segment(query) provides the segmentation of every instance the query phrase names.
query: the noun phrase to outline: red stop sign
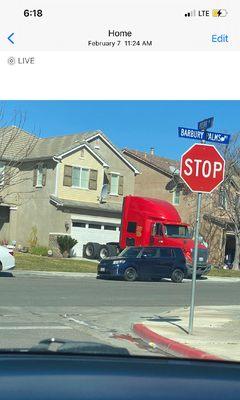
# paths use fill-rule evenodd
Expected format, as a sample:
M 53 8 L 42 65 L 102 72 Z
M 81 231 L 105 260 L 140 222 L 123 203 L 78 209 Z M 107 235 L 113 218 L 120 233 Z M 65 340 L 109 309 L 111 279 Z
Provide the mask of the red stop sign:
M 180 175 L 181 177 L 193 192 L 204 192 L 208 193 L 215 189 L 224 179 L 225 165 L 225 160 L 218 151 L 213 145 L 201 144 L 195 144 L 191 147 L 182 155 L 181 160 Z

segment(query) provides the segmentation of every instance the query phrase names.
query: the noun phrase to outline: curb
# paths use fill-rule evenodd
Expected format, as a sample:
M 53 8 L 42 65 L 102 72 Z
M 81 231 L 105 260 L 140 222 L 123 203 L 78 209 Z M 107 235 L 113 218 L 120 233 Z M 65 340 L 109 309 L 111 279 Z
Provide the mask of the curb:
M 168 351 L 172 354 L 186 358 L 197 359 L 210 360 L 214 360 L 223 361 L 223 359 L 214 355 L 212 355 L 203 351 L 178 342 L 160 335 L 154 332 L 141 323 L 133 324 L 133 331 L 139 336 L 143 339 L 149 342 L 152 342 L 157 345 L 163 350 Z
M 208 276 L 207 279 L 208 281 L 217 282 L 224 282 L 233 283 L 233 282 L 235 283 L 240 282 L 240 278 L 238 277 L 228 277 L 212 276 Z
M 43 276 L 47 277 L 51 276 L 60 277 L 75 277 L 79 278 L 90 277 L 96 277 L 96 273 L 94 272 L 69 272 L 49 271 L 41 271 L 21 270 L 16 270 L 16 269 L 8 272 L 12 272 L 13 275 L 20 276 Z

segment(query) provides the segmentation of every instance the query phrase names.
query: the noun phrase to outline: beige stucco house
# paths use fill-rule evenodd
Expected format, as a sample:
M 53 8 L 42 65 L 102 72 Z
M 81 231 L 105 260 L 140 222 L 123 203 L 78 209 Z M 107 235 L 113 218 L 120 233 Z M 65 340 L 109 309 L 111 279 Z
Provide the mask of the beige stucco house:
M 4 200 L 0 206 L 1 230 L 1 240 L 16 241 L 17 245 L 28 246 L 32 236 L 37 236 L 38 245 L 54 247 L 56 243 L 56 236 L 63 234 L 69 234 L 78 241 L 74 249 L 74 254 L 81 257 L 83 245 L 89 241 L 104 243 L 108 241 L 118 241 L 121 218 L 122 203 L 124 196 L 134 193 L 134 187 L 135 177 L 140 173 L 135 165 L 124 156 L 109 140 L 101 131 L 96 131 L 77 134 L 38 139 L 29 153 L 21 159 L 18 166 L 16 162 L 12 168 L 18 171 L 18 181 L 13 185 L 6 185 L 6 190 L 2 190 Z M 26 144 L 29 139 L 27 132 L 20 131 L 17 140 Z M 5 159 L 5 168 L 11 164 L 9 153 Z M 105 200 L 107 193 L 107 203 Z

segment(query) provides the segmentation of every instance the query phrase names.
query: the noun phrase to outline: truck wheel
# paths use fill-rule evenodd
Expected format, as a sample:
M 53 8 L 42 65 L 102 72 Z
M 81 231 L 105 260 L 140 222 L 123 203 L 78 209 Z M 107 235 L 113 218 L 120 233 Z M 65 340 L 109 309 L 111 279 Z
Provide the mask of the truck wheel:
M 99 256 L 100 260 L 104 259 L 110 256 L 110 253 L 109 246 L 105 245 L 103 245 L 100 247 Z
M 99 258 L 100 244 L 96 243 L 89 242 L 84 246 L 83 253 L 84 258 L 91 259 L 95 259 Z
M 184 273 L 179 269 L 175 269 L 172 274 L 171 276 L 171 280 L 175 283 L 181 283 L 184 277 Z
M 132 282 L 136 280 L 137 278 L 137 272 L 134 267 L 129 267 L 125 270 L 124 275 L 124 279 L 127 281 L 132 281 Z

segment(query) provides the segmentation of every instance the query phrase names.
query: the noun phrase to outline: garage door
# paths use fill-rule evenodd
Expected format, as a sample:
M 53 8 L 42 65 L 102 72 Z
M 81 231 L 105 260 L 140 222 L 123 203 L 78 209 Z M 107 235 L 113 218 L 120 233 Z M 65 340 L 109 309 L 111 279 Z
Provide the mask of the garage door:
M 83 245 L 89 242 L 96 242 L 102 244 L 109 242 L 118 242 L 120 233 L 119 225 L 113 224 L 106 222 L 105 223 L 99 222 L 94 222 L 76 221 L 72 221 L 71 236 L 79 242 L 74 246 L 72 254 L 73 256 L 82 257 Z

